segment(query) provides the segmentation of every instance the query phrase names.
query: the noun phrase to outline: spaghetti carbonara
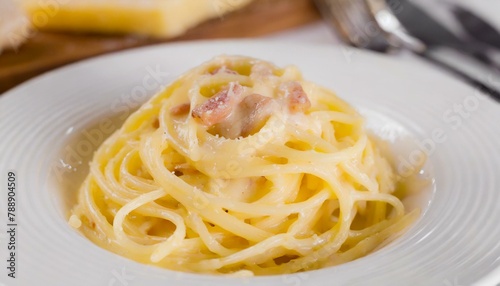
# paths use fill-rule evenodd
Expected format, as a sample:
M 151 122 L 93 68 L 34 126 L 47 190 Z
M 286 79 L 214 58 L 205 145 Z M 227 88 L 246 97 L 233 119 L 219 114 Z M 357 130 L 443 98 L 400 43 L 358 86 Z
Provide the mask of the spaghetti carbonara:
M 90 172 L 79 191 L 78 203 L 73 209 L 68 222 L 96 244 L 113 252 L 140 262 L 176 270 L 202 273 L 244 275 L 265 275 L 298 272 L 351 261 L 376 249 L 402 231 L 419 215 L 415 212 L 406 212 L 401 200 L 394 195 L 399 183 L 390 165 L 370 139 L 363 126 L 363 121 L 356 111 L 330 91 L 304 80 L 296 67 L 278 68 L 270 63 L 252 58 L 233 56 L 221 56 L 193 69 L 151 99 L 127 119 L 123 126 L 99 147 L 90 165 Z

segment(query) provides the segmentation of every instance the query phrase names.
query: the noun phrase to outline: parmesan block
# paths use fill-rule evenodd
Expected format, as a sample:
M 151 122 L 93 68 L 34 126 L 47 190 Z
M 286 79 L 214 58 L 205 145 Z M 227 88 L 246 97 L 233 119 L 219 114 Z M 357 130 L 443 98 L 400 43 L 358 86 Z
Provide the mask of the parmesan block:
M 221 17 L 226 13 L 241 8 L 253 0 L 16 0 L 22 2 L 32 21 L 34 26 L 41 30 L 50 30 L 112 34 L 140 34 L 155 37 L 166 38 L 181 35 L 188 29 L 210 18 Z

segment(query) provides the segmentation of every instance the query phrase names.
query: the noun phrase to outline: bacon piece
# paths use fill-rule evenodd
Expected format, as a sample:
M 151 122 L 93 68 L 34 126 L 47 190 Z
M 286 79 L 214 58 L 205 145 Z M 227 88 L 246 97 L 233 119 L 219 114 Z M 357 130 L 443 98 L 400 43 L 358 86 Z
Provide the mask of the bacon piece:
M 231 69 L 224 65 L 220 67 L 214 70 L 209 73 L 213 75 L 220 73 L 233 74 L 238 74 L 237 72 Z
M 289 109 L 292 113 L 303 112 L 310 108 L 311 104 L 309 100 L 300 83 L 296 81 L 290 81 L 281 84 L 279 88 L 283 95 L 287 100 Z
M 197 173 L 197 170 L 187 163 L 181 163 L 183 164 L 176 165 L 174 168 L 174 174 L 176 174 L 176 176 L 180 176 L 188 174 L 188 175 L 191 174 L 191 175 Z
M 184 104 L 180 104 L 171 108 L 170 111 L 171 115 L 178 116 L 183 115 L 188 113 L 190 109 L 190 103 L 182 103 Z
M 153 121 L 152 126 L 152 127 L 157 129 L 157 127 L 158 129 L 160 125 L 159 123 L 159 119 L 157 118 Z
M 195 118 L 199 118 L 203 124 L 209 127 L 221 122 L 226 119 L 241 100 L 241 98 L 243 91 L 243 87 L 239 83 L 231 82 L 229 85 L 220 91 L 203 104 L 196 106 L 192 112 L 192 116 Z
M 241 111 L 243 115 L 243 121 L 241 133 L 241 136 L 247 136 L 259 130 L 275 109 L 278 107 L 274 99 L 258 94 L 252 94 L 245 97 L 240 105 Z
M 276 100 L 259 94 L 250 94 L 242 99 L 240 103 L 236 106 L 234 111 L 225 119 L 221 122 L 215 125 L 213 131 L 224 137 L 233 139 L 241 136 L 245 137 L 255 133 L 263 126 L 273 111 L 279 109 L 279 106 Z

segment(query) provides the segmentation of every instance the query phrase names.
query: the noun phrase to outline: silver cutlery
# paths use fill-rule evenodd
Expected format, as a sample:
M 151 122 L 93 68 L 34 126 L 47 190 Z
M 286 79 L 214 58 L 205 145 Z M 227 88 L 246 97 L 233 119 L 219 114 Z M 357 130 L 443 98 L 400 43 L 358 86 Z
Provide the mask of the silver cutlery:
M 422 9 L 408 0 L 399 0 L 400 6 L 398 13 L 394 13 L 401 23 L 412 35 L 425 43 L 429 49 L 440 48 L 442 47 L 451 49 L 461 53 L 463 57 L 471 57 L 489 67 L 500 70 L 500 66 L 489 56 L 487 48 L 481 42 L 465 40 L 457 36 L 428 14 Z M 365 0 L 369 2 L 374 0 Z
M 478 41 L 500 50 L 500 32 L 492 25 L 483 19 L 473 12 L 457 4 L 453 4 L 452 8 L 452 12 L 457 19 L 459 23 L 464 29 L 470 37 Z
M 445 47 L 458 51 L 463 55 L 494 68 L 498 65 L 487 56 L 478 45 L 467 43 L 456 37 L 435 21 L 426 22 L 426 28 L 420 27 L 423 22 L 416 17 L 426 17 L 426 21 L 431 18 L 422 11 L 407 1 L 397 1 L 402 7 L 390 7 L 385 0 L 314 0 L 324 18 L 340 36 L 344 41 L 356 47 L 383 52 L 388 52 L 392 50 L 407 49 L 422 58 L 446 70 L 459 78 L 489 95 L 500 102 L 500 92 L 481 81 L 470 76 L 465 72 L 453 66 L 438 58 L 433 51 L 438 48 Z M 398 8 L 397 14 L 392 10 Z

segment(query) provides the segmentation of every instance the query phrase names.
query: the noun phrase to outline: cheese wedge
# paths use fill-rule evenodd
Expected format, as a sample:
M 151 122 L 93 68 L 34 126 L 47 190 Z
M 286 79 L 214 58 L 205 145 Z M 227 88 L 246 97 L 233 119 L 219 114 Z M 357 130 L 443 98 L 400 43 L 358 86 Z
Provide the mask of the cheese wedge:
M 0 0 L 0 54 L 3 49 L 7 49 L 16 48 L 30 36 L 30 32 L 29 28 L 30 24 L 28 20 L 20 7 L 12 0 Z
M 21 2 L 29 14 L 34 26 L 42 30 L 53 30 L 79 32 L 90 32 L 112 34 L 139 34 L 162 38 L 178 36 L 190 28 L 210 18 L 220 17 L 226 13 L 241 8 L 253 0 L 17 0 Z

